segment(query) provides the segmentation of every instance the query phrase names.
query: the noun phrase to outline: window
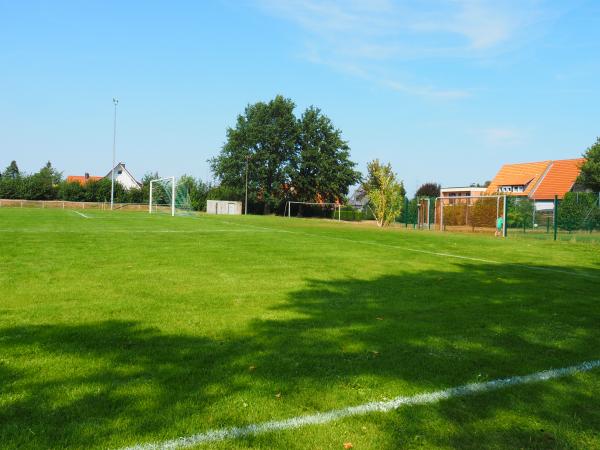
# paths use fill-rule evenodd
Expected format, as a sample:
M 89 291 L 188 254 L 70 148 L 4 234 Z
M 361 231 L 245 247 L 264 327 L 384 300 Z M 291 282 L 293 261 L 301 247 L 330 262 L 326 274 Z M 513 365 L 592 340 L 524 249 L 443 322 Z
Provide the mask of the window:
M 122 174 L 122 170 L 118 170 L 117 174 L 119 175 Z

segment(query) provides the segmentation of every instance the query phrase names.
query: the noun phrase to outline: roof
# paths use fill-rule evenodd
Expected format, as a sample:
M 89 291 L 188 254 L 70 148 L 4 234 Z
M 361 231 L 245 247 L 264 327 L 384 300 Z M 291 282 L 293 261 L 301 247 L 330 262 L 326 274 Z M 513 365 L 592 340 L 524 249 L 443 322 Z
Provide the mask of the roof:
M 553 199 L 556 194 L 561 200 L 566 193 L 570 191 L 575 183 L 580 171 L 581 166 L 585 160 L 584 158 L 579 158 L 575 159 L 559 160 L 552 162 L 549 169 L 536 188 L 530 197 L 536 200 L 540 200 Z
M 98 181 L 102 179 L 104 177 L 98 176 L 90 176 L 86 178 L 86 176 L 78 176 L 70 175 L 68 176 L 67 177 L 67 182 L 70 183 L 74 183 L 76 182 L 82 185 L 83 185 L 90 181 Z
M 122 169 L 140 188 L 143 184 L 137 180 L 126 168 L 124 163 L 123 162 L 119 162 L 111 171 L 109 171 L 105 178 L 109 178 L 114 171 L 119 168 Z
M 532 190 L 536 187 L 537 183 L 547 170 L 552 161 L 542 161 L 538 162 L 513 164 L 507 164 L 503 165 L 498 173 L 492 181 L 487 190 L 488 195 L 498 192 L 500 187 L 503 186 L 526 185 L 524 192 L 514 193 L 511 195 L 528 196 Z
M 441 192 L 445 192 L 460 191 L 462 192 L 466 191 L 483 192 L 487 190 L 487 188 L 485 187 L 447 187 L 439 189 Z

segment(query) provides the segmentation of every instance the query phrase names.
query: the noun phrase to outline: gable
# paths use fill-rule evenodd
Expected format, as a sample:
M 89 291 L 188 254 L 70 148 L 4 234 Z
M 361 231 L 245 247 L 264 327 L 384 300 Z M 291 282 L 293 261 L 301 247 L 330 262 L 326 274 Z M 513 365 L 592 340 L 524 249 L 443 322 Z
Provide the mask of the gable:
M 556 194 L 560 200 L 565 194 L 571 190 L 580 172 L 580 168 L 585 160 L 584 158 L 561 160 L 553 161 L 548 171 L 530 197 L 537 200 L 552 200 Z
M 533 190 L 540 179 L 546 171 L 551 163 L 551 161 L 542 161 L 540 162 L 512 164 L 507 164 L 503 166 L 492 181 L 486 192 L 489 195 L 500 192 L 502 187 L 507 186 L 524 186 L 523 191 L 513 195 L 527 196 Z

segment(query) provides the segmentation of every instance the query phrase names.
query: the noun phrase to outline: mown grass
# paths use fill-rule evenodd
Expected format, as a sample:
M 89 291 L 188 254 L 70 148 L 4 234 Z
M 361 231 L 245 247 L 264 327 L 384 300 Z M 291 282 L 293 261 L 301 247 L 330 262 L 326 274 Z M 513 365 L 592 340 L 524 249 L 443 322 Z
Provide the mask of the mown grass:
M 71 211 L 0 209 L 0 440 L 2 448 L 110 448 L 169 439 L 213 429 L 279 419 L 459 385 L 575 364 L 600 357 L 600 253 L 596 245 L 573 242 L 502 240 L 487 236 L 376 229 L 365 225 L 270 217 L 172 217 L 122 212 L 87 212 L 88 220 Z M 357 448 L 600 448 L 600 374 L 597 370 L 568 378 L 379 414 L 203 446 L 211 448 L 340 448 L 348 441 Z M 479 260 L 452 258 L 452 254 Z

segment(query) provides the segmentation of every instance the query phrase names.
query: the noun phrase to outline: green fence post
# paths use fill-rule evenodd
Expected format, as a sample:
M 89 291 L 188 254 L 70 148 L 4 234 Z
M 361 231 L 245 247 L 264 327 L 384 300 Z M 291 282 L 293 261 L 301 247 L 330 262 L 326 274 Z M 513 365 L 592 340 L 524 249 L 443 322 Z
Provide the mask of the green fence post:
M 549 234 L 550 230 L 550 219 L 551 218 L 547 217 L 547 234 Z
M 508 209 L 508 204 L 507 206 L 508 198 L 505 194 L 504 196 L 503 209 L 503 224 L 502 235 L 505 239 L 507 237 L 508 219 L 507 213 Z
M 555 241 L 557 240 L 557 236 L 558 220 L 557 221 L 558 213 L 558 197 L 559 196 L 555 195 L 554 200 L 554 210 L 553 223 L 554 235 L 553 240 Z

